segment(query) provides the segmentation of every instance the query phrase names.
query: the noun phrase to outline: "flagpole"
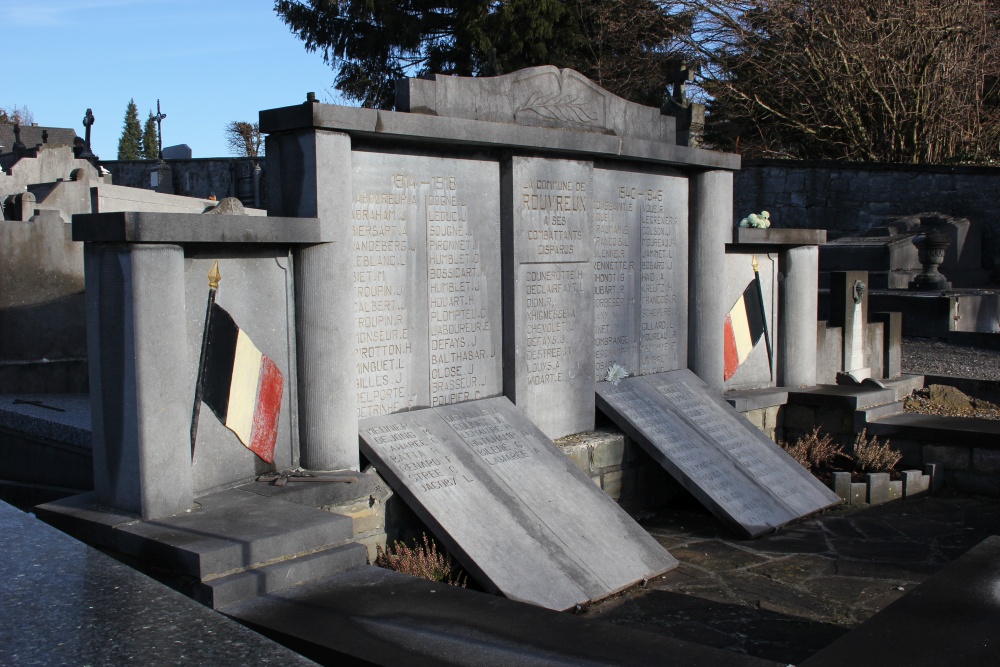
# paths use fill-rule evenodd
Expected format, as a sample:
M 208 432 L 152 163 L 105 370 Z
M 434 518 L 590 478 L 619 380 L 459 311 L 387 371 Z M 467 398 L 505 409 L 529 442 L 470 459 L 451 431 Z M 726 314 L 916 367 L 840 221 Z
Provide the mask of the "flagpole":
M 772 350 L 769 332 L 768 321 L 765 303 L 763 296 L 762 285 L 759 272 L 759 265 L 755 253 L 752 257 L 752 262 L 759 299 L 763 325 L 763 330 L 768 357 L 769 363 L 769 369 L 773 374 L 773 365 Z
M 204 369 L 207 352 L 210 330 L 212 309 L 215 302 L 217 291 L 221 277 L 217 259 L 207 276 L 209 283 L 209 292 L 197 374 L 196 389 L 194 402 L 190 435 L 192 461 L 194 457 L 195 446 L 203 392 Z

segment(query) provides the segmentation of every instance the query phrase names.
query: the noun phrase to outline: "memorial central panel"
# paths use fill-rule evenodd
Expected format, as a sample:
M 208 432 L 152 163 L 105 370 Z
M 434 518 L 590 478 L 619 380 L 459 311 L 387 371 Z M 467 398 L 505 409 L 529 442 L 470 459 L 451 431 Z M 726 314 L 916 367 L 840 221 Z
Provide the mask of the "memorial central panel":
M 620 364 L 633 376 L 684 368 L 687 360 L 687 251 L 688 187 L 686 178 L 619 170 L 594 169 L 594 217 L 595 379 L 601 381 L 612 364 Z
M 593 428 L 594 409 L 592 380 L 593 350 L 592 200 L 593 165 L 588 162 L 512 157 L 507 207 L 511 213 L 509 246 L 505 249 L 511 265 L 506 287 L 512 307 L 507 324 L 509 337 L 505 354 L 508 395 L 550 439 Z
M 676 561 L 567 458 L 505 397 L 454 405 L 366 419 L 360 422 L 363 452 L 470 573 L 486 588 L 497 590 L 514 599 L 560 610 L 603 597 L 675 567 Z
M 718 517 L 752 536 L 757 536 L 795 519 L 823 509 L 839 502 L 838 497 L 721 399 L 713 395 L 706 385 L 687 369 L 623 380 L 617 387 L 607 382 L 598 384 L 598 406 Z
M 359 418 L 498 395 L 502 390 L 501 305 L 498 165 L 492 162 L 361 152 L 352 152 L 353 173 L 352 238 L 354 253 L 355 314 L 358 332 L 355 353 Z

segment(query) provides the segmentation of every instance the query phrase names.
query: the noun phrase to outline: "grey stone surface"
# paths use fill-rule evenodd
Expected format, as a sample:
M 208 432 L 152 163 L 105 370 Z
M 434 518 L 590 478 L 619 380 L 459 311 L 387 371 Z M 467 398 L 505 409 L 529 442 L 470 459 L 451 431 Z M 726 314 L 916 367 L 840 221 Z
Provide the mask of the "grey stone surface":
M 234 489 L 198 498 L 194 510 L 167 517 L 115 526 L 115 547 L 123 553 L 155 562 L 157 566 L 181 571 L 199 578 L 209 578 L 343 543 L 353 536 L 352 521 L 347 517 Z
M 502 330 L 501 303 L 499 169 L 496 161 L 458 160 L 356 151 L 353 155 L 352 227 L 353 231 L 353 313 L 358 332 L 354 348 L 354 374 L 359 418 L 408 410 L 449 404 L 502 394 Z
M 850 502 L 852 493 L 851 472 L 833 472 L 833 489 L 837 496 L 846 502 Z
M 724 318 L 732 304 L 726 304 L 723 292 L 719 287 L 719 277 L 725 274 L 725 244 L 731 242 L 733 233 L 732 174 L 724 171 L 708 171 L 692 176 L 690 180 L 691 214 L 689 232 L 689 273 L 688 367 L 714 390 L 721 392 L 724 386 Z
M 630 158 L 669 164 L 730 170 L 739 169 L 740 159 L 738 155 L 681 146 L 655 141 L 558 128 L 536 127 L 407 113 L 314 104 L 267 110 L 260 112 L 261 131 L 271 134 L 300 131 L 312 127 L 348 132 L 352 137 L 391 140 L 405 137 L 409 140 L 438 148 L 443 145 L 457 145 L 496 148 L 518 148 L 530 151 L 549 150 L 577 156 L 590 155 Z M 267 147 L 268 160 L 272 160 L 272 150 L 270 142 Z
M 782 253 L 779 259 L 779 269 L 784 275 L 784 280 L 780 282 L 781 306 L 779 316 L 778 340 L 776 349 L 780 350 L 778 357 L 778 381 L 780 385 L 794 387 L 811 386 L 817 384 L 817 335 L 818 249 L 815 245 L 789 248 Z
M 0 622 L 0 640 L 3 644 L 3 663 L 17 666 L 69 664 L 113 665 L 132 664 L 301 665 L 314 664 L 299 655 L 231 621 L 138 572 L 19 511 L 0 502 L 0 603 L 5 611 Z
M 867 330 L 867 320 L 869 296 L 868 274 L 864 271 L 831 272 L 830 281 L 829 314 L 829 325 L 843 327 L 843 371 L 852 374 L 860 380 L 869 376 L 870 371 L 865 364 L 865 337 Z M 859 300 L 856 288 L 859 284 L 864 287 Z
M 112 243 L 169 243 L 176 244 L 201 243 L 306 244 L 335 241 L 335 227 L 313 217 L 295 218 L 231 215 L 205 216 L 201 214 L 176 213 L 115 212 L 111 213 L 75 215 L 73 225 L 73 240 Z
M 620 170 L 594 169 L 593 230 L 595 349 L 595 380 L 602 381 L 611 364 L 619 364 L 635 375 L 675 370 L 687 366 L 687 251 L 688 187 L 686 179 L 673 175 L 663 175 Z
M 763 388 L 728 392 L 724 395 L 725 400 L 738 412 L 744 413 L 749 411 L 780 406 L 784 406 L 788 401 L 788 390 L 778 387 Z
M 514 157 L 504 167 L 502 194 L 504 272 L 504 393 L 551 439 L 594 429 L 593 378 L 594 350 L 594 273 L 592 263 L 593 164 L 585 162 Z
M 518 665 L 537 667 L 552 665 L 684 665 L 694 667 L 778 667 L 779 663 L 619 626 L 423 580 L 378 568 L 363 568 L 322 580 L 311 587 L 299 587 L 225 608 L 224 613 L 268 633 L 311 648 L 310 654 L 327 664 L 343 664 L 356 661 L 379 665 L 496 667 Z
M 827 321 L 818 321 L 817 328 L 816 380 L 818 384 L 835 384 L 836 374 L 842 370 L 842 328 L 829 326 Z
M 924 474 L 919 470 L 907 470 L 903 472 L 903 492 L 905 497 L 909 497 L 919 495 L 928 492 L 930 487 L 930 477 Z
M 772 227 L 766 228 L 745 228 L 737 227 L 734 231 L 733 243 L 742 244 L 756 244 L 802 246 L 816 246 L 826 243 L 827 230 L 823 229 L 786 228 L 785 229 Z
M 902 372 L 901 366 L 902 356 L 902 312 L 877 312 L 869 314 L 869 322 L 882 324 L 883 330 L 883 341 L 881 365 L 883 377 L 888 378 L 898 378 Z
M 56 442 L 87 450 L 91 449 L 91 417 L 89 395 L 85 394 L 9 394 L 0 396 L 0 428 L 43 440 Z
M 464 567 L 485 589 L 503 592 L 507 597 L 559 610 L 598 599 L 674 567 L 677 562 L 661 548 L 504 397 L 361 420 L 362 451 Z
M 945 479 L 945 465 L 935 462 L 928 462 L 924 464 L 924 474 L 929 477 L 929 487 L 932 494 L 939 493 L 944 485 Z
M 409 78 L 397 81 L 397 107 L 399 111 L 520 125 L 578 129 L 584 131 L 633 137 L 671 144 L 675 143 L 675 119 L 661 114 L 659 109 L 643 106 L 623 99 L 603 89 L 576 71 L 548 66 L 540 66 L 492 77 L 462 77 L 438 75 L 431 79 Z
M 889 500 L 889 473 L 868 473 L 866 476 L 866 483 L 868 487 L 867 498 L 867 502 L 872 505 L 881 504 Z
M 903 484 L 902 480 L 894 480 L 889 482 L 888 493 L 888 498 L 890 501 L 903 498 Z
M 996 628 L 1000 620 L 1000 598 L 996 595 L 995 584 L 1000 576 L 1000 537 L 991 536 L 879 613 L 801 664 L 805 667 L 839 666 L 856 662 L 860 655 L 870 664 L 931 665 L 994 665 L 1000 658 L 1000 648 L 996 640 Z
M 611 417 L 678 481 L 720 519 L 747 535 L 756 536 L 839 502 L 838 497 L 729 406 L 688 370 L 626 379 L 616 387 L 606 382 L 598 386 L 598 407 Z
M 851 497 L 849 505 L 864 505 L 867 501 L 867 484 L 863 482 L 851 483 Z
M 866 364 L 870 371 L 870 378 L 880 380 L 885 377 L 883 368 L 883 364 L 885 356 L 884 329 L 883 324 L 879 322 L 869 322 L 866 327 L 865 346 L 865 354 Z

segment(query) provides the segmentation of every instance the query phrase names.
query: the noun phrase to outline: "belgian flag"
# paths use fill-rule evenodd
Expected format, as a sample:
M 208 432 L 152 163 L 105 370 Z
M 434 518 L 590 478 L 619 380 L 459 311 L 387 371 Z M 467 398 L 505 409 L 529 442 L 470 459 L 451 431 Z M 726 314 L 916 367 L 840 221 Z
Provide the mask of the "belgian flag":
M 725 332 L 724 353 L 725 357 L 724 380 L 731 378 L 738 368 L 746 359 L 765 333 L 765 320 L 760 288 L 757 279 L 751 281 L 725 318 Z
M 227 428 L 234 432 L 242 443 L 267 463 L 273 463 L 284 378 L 274 362 L 259 350 L 226 310 L 211 301 L 210 305 L 204 363 L 201 372 L 201 395 L 204 402 Z

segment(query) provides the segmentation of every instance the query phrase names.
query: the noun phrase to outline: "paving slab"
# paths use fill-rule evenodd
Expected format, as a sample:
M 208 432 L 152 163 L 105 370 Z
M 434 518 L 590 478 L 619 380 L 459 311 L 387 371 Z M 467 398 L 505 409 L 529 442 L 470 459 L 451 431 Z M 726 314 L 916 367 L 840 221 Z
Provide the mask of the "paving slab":
M 486 590 L 499 591 L 510 598 L 560 610 L 604 597 L 675 567 L 676 561 L 583 473 L 507 399 L 503 397 L 365 419 L 360 422 L 363 453 L 465 568 Z
M 840 639 L 802 663 L 802 667 L 855 664 L 861 659 L 867 664 L 894 664 L 918 667 L 925 665 L 987 665 L 1000 663 L 1000 637 L 997 632 L 1000 622 L 1000 601 L 996 583 L 1000 578 L 1000 536 L 991 536 L 907 594 Z
M 4 611 L 0 618 L 0 641 L 3 647 L 2 664 L 20 666 L 166 664 L 233 665 L 280 665 L 284 667 L 315 664 L 303 657 L 243 627 L 5 503 L 0 503 L 0 604 Z
M 779 663 L 659 636 L 420 579 L 382 569 L 367 567 L 227 607 L 222 612 L 283 641 L 293 643 L 328 665 L 348 657 L 370 664 L 440 667 L 446 665 L 490 666 L 595 665 L 774 666 Z
M 606 382 L 597 384 L 598 406 L 690 492 L 719 518 L 750 537 L 763 534 L 794 520 L 839 503 L 840 499 L 719 397 L 688 369 L 626 379 L 616 386 Z

